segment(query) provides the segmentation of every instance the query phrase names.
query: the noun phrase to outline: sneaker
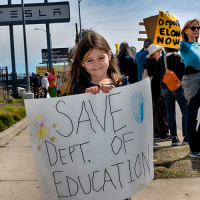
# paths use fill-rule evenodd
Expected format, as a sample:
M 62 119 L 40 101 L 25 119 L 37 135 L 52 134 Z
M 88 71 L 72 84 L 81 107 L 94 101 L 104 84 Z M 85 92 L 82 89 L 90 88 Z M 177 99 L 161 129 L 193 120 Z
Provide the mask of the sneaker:
M 179 146 L 180 144 L 180 139 L 179 141 L 178 137 L 174 136 L 176 137 L 172 137 L 172 142 L 171 146 Z
M 167 135 L 163 137 L 161 137 L 162 142 L 163 141 L 171 141 L 172 139 L 172 137 L 168 135 Z
M 200 158 L 200 152 L 190 152 L 189 157 L 194 158 Z
M 167 141 L 171 141 L 172 140 L 172 136 L 168 136 L 166 139 Z
M 158 141 L 156 142 L 161 141 L 161 139 L 158 135 L 154 135 L 154 141 Z
M 188 145 L 189 144 L 188 141 L 187 137 L 185 136 L 182 142 L 183 145 Z

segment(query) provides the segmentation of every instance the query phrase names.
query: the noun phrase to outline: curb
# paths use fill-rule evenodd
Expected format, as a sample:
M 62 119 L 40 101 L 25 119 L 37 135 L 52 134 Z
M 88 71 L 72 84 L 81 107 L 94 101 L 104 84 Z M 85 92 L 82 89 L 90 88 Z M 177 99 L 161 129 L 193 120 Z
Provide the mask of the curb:
M 27 119 L 26 117 L 20 121 L 7 129 L 4 131 L 0 133 L 0 147 L 1 147 L 5 145 L 19 133 L 20 131 L 24 130 L 27 126 Z

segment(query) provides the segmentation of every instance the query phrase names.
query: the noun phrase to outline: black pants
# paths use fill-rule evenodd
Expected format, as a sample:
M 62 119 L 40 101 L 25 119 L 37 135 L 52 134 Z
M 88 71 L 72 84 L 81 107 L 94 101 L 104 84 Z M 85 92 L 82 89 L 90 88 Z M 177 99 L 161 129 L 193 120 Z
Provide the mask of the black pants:
M 47 98 L 47 94 L 48 90 L 45 88 L 43 88 L 44 92 L 44 98 Z
M 200 123 L 198 126 L 198 119 L 197 121 L 198 111 L 200 107 L 200 89 L 199 89 L 197 94 L 190 100 L 188 106 L 187 104 L 186 117 L 186 127 L 189 144 L 190 148 L 192 152 L 200 152 Z
M 158 96 L 152 98 L 153 110 L 153 119 L 154 131 L 154 135 L 155 137 L 164 138 L 168 135 L 169 131 L 169 129 L 167 121 L 167 112 L 166 105 L 162 96 L 158 97 Z

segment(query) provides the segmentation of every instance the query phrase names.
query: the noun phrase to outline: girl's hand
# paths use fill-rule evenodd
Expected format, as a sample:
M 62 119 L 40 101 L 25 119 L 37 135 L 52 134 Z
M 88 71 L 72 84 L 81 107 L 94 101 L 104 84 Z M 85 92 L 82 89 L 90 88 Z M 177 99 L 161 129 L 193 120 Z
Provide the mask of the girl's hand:
M 116 87 L 113 85 L 100 85 L 99 89 L 103 91 L 101 92 L 107 93 L 111 92 L 109 91 L 111 90 Z
M 99 93 L 100 89 L 100 88 L 96 86 L 91 86 L 93 87 L 86 88 L 85 93 L 90 93 L 95 94 Z
M 91 93 L 95 95 L 96 94 L 100 92 L 100 90 L 105 93 L 110 93 L 108 92 L 114 88 L 116 87 L 113 85 L 100 85 L 100 87 L 94 86 L 87 88 L 86 87 L 85 93 Z

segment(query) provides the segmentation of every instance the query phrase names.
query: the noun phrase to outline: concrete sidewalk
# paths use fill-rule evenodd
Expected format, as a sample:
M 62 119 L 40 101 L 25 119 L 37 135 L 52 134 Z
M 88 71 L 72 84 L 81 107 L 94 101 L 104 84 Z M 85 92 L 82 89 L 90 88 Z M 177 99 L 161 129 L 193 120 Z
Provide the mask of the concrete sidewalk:
M 15 132 L 11 135 L 14 137 L 11 141 L 7 136 L 8 143 L 4 146 L 0 148 L 0 200 L 41 200 L 41 197 L 38 185 L 37 178 L 35 170 L 34 161 L 27 124 L 26 119 L 21 122 L 15 125 L 15 128 L 10 128 L 6 133 Z M 133 200 L 200 200 L 200 178 L 188 178 L 186 179 L 166 179 L 154 180 L 146 187 L 131 199 Z M 162 142 L 156 143 L 156 148 L 163 147 L 169 148 L 172 141 Z M 4 137 L 4 143 L 6 140 L 6 134 L 1 133 Z M 178 134 L 180 135 L 181 131 L 179 130 Z
M 0 134 L 4 135 L 4 140 L 2 137 L 2 141 L 9 143 L 2 147 L 0 147 L 0 200 L 41 200 L 41 196 L 39 190 L 37 178 L 35 170 L 33 154 L 32 153 L 32 149 L 30 141 L 30 136 L 28 132 L 27 123 L 25 118 L 22 122 L 18 122 L 15 126 L 8 129 L 4 134 L 0 133 Z M 14 138 L 9 141 L 9 139 L 12 135 Z

